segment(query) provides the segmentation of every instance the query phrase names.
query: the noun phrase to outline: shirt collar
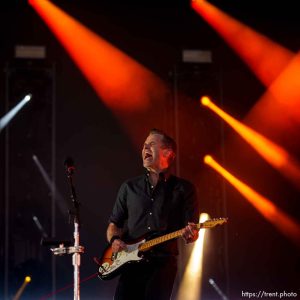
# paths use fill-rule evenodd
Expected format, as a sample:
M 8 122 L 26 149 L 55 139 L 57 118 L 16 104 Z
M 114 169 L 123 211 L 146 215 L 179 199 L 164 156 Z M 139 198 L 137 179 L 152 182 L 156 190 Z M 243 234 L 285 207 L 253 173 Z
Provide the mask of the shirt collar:
M 167 169 L 163 172 L 159 173 L 159 181 L 162 181 L 167 182 L 171 175 L 171 173 L 169 169 Z M 146 180 L 147 178 L 147 181 L 150 175 L 150 171 L 147 169 L 145 169 Z

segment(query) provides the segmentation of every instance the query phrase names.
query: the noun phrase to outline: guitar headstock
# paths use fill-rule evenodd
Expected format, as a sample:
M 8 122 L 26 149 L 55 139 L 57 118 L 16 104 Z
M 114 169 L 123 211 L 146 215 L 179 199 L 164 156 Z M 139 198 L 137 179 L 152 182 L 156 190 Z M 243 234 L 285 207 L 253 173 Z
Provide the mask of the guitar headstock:
M 228 218 L 214 218 L 212 219 L 204 221 L 206 222 L 200 223 L 200 229 L 202 228 L 206 229 L 204 228 L 212 228 L 216 226 L 217 225 L 221 225 L 227 222 L 228 220 Z

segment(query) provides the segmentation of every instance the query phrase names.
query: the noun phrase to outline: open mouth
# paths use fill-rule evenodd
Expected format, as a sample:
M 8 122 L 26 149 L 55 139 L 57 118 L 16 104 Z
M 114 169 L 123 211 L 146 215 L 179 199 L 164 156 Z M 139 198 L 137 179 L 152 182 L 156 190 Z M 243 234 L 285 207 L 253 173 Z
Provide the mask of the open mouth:
M 152 156 L 150 153 L 149 153 L 145 153 L 144 158 L 146 160 L 153 157 Z

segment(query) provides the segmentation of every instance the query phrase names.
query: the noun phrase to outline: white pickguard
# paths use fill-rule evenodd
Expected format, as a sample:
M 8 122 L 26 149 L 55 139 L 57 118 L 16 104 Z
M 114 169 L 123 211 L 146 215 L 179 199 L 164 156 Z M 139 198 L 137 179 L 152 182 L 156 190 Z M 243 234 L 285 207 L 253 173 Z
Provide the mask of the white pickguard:
M 100 272 L 102 276 L 106 276 L 114 272 L 119 268 L 125 264 L 132 261 L 136 261 L 143 260 L 141 259 L 143 258 L 138 256 L 139 248 L 138 250 L 139 245 L 145 242 L 145 240 L 143 240 L 139 242 L 134 244 L 127 245 L 127 248 L 117 253 L 113 262 L 110 266 L 109 263 L 103 263 L 99 269 L 99 273 Z

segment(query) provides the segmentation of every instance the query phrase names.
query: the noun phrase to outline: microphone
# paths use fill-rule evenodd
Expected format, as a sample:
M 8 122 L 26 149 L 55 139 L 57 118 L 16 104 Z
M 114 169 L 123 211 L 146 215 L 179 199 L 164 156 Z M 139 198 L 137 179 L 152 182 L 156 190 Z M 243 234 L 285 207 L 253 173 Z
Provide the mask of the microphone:
M 64 162 L 64 165 L 68 174 L 68 175 L 72 175 L 73 174 L 75 170 L 74 161 L 72 157 L 67 157 Z

